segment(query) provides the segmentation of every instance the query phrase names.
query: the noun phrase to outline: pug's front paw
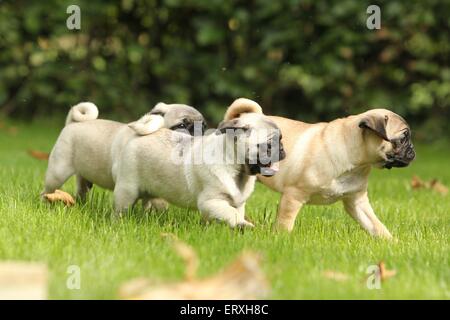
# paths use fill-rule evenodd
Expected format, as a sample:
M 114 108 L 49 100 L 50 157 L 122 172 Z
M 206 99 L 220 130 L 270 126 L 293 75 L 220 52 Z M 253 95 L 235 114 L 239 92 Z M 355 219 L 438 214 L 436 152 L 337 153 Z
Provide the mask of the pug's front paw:
M 235 227 L 240 229 L 249 228 L 254 228 L 255 226 L 254 224 L 248 221 L 244 220 L 241 222 L 237 223 Z

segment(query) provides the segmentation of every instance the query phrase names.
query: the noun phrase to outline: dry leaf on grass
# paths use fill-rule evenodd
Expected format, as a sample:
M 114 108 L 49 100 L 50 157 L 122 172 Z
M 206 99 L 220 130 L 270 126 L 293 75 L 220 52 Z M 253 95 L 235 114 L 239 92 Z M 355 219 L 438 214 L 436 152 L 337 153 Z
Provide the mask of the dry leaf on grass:
M 75 204 L 75 201 L 71 195 L 65 192 L 60 190 L 57 190 L 53 193 L 49 194 L 45 194 L 44 197 L 46 199 L 50 202 L 52 203 L 54 202 L 61 201 L 67 206 L 71 206 Z
M 18 132 L 18 128 L 14 126 L 8 127 L 5 123 L 1 122 L 0 123 L 0 130 L 4 131 L 11 135 L 16 136 Z
M 379 270 L 379 275 L 381 280 L 384 281 L 396 275 L 396 270 L 390 270 L 385 267 L 385 263 L 382 261 L 381 260 L 378 264 Z
M 390 278 L 394 277 L 397 273 L 398 272 L 394 269 L 391 270 L 387 269 L 384 261 L 380 261 L 377 265 L 378 268 L 376 269 L 374 275 L 373 273 L 366 276 L 364 282 L 366 282 L 366 284 L 369 277 L 375 276 L 378 281 L 385 281 Z
M 181 300 L 190 299 L 197 300 L 202 299 L 206 300 L 223 299 L 227 300 L 258 299 L 266 297 L 269 291 L 269 287 L 265 276 L 260 265 L 260 257 L 256 254 L 252 252 L 243 252 L 235 261 L 222 271 L 212 276 L 202 279 L 197 279 L 196 274 L 198 263 L 198 259 L 196 254 L 192 247 L 179 240 L 175 236 L 171 236 L 174 241 L 174 246 L 178 253 L 185 261 L 187 266 L 184 280 L 180 282 L 156 285 L 151 285 L 149 280 L 141 278 L 129 281 L 120 287 L 119 292 L 119 297 L 123 299 L 150 300 L 160 300 L 164 299 L 175 300 Z
M 169 233 L 163 233 L 161 236 L 169 238 L 173 241 L 174 248 L 178 254 L 184 261 L 186 266 L 185 269 L 185 280 L 189 281 L 195 279 L 199 263 L 197 255 L 195 251 L 192 247 L 181 241 L 174 235 Z
M 412 189 L 426 188 L 425 187 L 425 182 L 421 180 L 418 176 L 414 175 L 411 180 L 411 185 Z
M 25 262 L 15 262 L 10 261 L 6 262 L 0 262 L 0 300 L 42 300 L 47 298 L 47 285 L 48 273 L 46 264 Z
M 348 280 L 349 280 L 350 277 L 346 274 L 339 272 L 331 270 L 327 270 L 323 272 L 323 276 L 326 278 L 334 280 L 340 282 L 344 282 Z
M 433 179 L 430 183 L 432 189 L 437 192 L 444 196 L 447 195 L 448 191 L 448 188 L 436 179 Z
M 411 181 L 411 185 L 412 189 L 421 189 L 421 188 L 434 190 L 444 196 L 448 195 L 448 188 L 437 179 L 433 179 L 429 181 L 424 181 L 417 176 L 413 176 L 412 180 Z
M 49 158 L 49 154 L 45 152 L 34 150 L 28 150 L 28 154 L 32 157 L 39 160 L 48 160 Z

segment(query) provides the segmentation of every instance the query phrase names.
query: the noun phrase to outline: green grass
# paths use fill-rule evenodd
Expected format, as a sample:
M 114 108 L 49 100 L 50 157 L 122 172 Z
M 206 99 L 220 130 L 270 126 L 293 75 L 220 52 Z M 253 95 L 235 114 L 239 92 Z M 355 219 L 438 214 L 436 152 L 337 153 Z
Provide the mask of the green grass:
M 234 259 L 242 249 L 250 249 L 262 253 L 264 269 L 271 283 L 273 299 L 450 299 L 449 245 L 450 205 L 449 198 L 428 190 L 414 191 L 409 188 L 409 182 L 414 173 L 427 180 L 436 177 L 450 186 L 449 145 L 419 146 L 417 159 L 408 169 L 374 170 L 370 183 L 370 194 L 375 212 L 399 241 L 395 243 L 371 238 L 343 211 L 341 203 L 331 206 L 310 206 L 302 211 L 292 234 L 275 234 L 270 229 L 275 217 L 279 195 L 258 184 L 248 204 L 248 216 L 256 225 L 255 229 L 240 233 L 218 223 L 207 225 L 202 222 L 198 212 L 175 208 L 164 214 L 145 215 L 139 208 L 130 216 L 117 223 L 110 222 L 112 193 L 95 187 L 88 202 L 68 209 L 61 205 L 42 204 L 38 196 L 42 188 L 46 162 L 34 159 L 27 155 L 26 149 L 50 150 L 58 134 L 60 123 L 42 122 L 28 125 L 18 125 L 18 132 L 15 136 L 0 129 L 0 236 L 0 260 L 46 261 L 50 269 L 50 298 L 57 299 L 115 298 L 118 286 L 125 281 L 135 277 L 143 276 L 162 281 L 175 281 L 182 278 L 184 265 L 168 243 L 159 234 L 170 231 L 195 248 L 200 258 L 199 275 L 206 276 L 215 273 Z M 369 290 L 365 284 L 366 268 L 384 259 L 388 268 L 397 270 L 397 275 L 382 284 L 382 290 Z M 81 290 L 69 290 L 66 286 L 68 265 L 78 265 L 81 269 Z M 351 275 L 347 282 L 337 282 L 322 276 L 324 270 L 334 270 Z M 75 186 L 72 179 L 63 189 L 73 194 Z

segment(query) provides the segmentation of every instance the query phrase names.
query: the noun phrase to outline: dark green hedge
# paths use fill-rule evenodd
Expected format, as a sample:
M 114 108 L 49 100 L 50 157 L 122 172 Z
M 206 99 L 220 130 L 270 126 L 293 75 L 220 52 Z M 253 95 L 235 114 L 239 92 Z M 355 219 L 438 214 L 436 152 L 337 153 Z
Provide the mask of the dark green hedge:
M 310 121 L 325 120 L 374 107 L 388 107 L 401 114 L 432 136 L 448 132 L 446 128 L 450 113 L 450 1 L 437 0 L 417 1 L 365 1 L 351 0 L 329 1 L 319 0 L 227 1 L 223 0 L 71 1 L 0 1 L 0 109 L 3 114 L 29 118 L 42 114 L 66 113 L 70 106 L 82 100 L 91 100 L 99 106 L 103 115 L 124 119 L 131 119 L 151 108 L 158 101 L 187 103 L 196 106 L 214 123 L 220 119 L 226 106 L 236 97 L 243 96 L 258 100 L 268 114 L 277 114 Z M 382 29 L 373 31 L 366 28 L 366 9 L 369 4 L 377 4 L 381 7 Z M 71 31 L 66 28 L 66 7 L 77 3 L 81 9 L 81 31 Z

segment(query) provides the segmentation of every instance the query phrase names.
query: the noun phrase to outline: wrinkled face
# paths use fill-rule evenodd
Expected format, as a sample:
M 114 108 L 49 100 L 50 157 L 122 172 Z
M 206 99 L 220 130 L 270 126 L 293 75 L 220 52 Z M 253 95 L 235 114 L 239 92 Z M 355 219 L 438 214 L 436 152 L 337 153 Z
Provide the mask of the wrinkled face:
M 369 148 L 375 147 L 381 159 L 380 166 L 384 168 L 390 169 L 394 167 L 406 167 L 415 159 L 415 152 L 413 144 L 411 140 L 411 131 L 408 125 L 404 119 L 398 115 L 388 110 L 381 109 L 377 109 L 372 112 L 368 112 L 364 124 L 359 123 L 361 128 L 369 129 L 367 133 L 372 135 L 370 143 L 368 144 Z
M 246 171 L 251 175 L 260 174 L 264 176 L 273 176 L 278 170 L 276 165 L 279 161 L 283 160 L 286 156 L 281 140 L 281 132 L 275 123 L 262 114 L 249 113 L 242 115 L 238 118 L 229 121 L 225 121 L 220 124 L 217 133 L 219 134 L 224 133 L 234 138 L 234 143 L 237 145 L 236 150 L 244 152 L 243 158 L 246 166 Z
M 384 147 L 386 157 L 386 161 L 384 167 L 390 169 L 393 167 L 404 167 L 408 166 L 411 161 L 415 159 L 415 152 L 414 147 L 411 140 L 411 132 L 409 127 L 405 122 L 401 121 L 392 121 L 391 128 L 388 133 L 389 141 L 383 142 L 388 145 Z
M 207 127 L 206 122 L 201 113 L 194 108 L 187 105 L 179 104 L 169 104 L 159 103 L 151 110 L 150 114 L 158 114 L 164 117 L 165 127 L 170 129 L 179 131 L 193 135 L 203 135 Z
M 278 167 L 274 165 L 280 161 L 287 157 L 281 142 L 282 137 L 279 128 L 269 133 L 264 141 L 259 142 L 254 145 L 250 145 L 248 153 L 249 153 L 249 157 L 245 159 L 248 166 L 250 174 L 254 175 L 259 174 L 266 176 L 272 176 L 278 171 Z

